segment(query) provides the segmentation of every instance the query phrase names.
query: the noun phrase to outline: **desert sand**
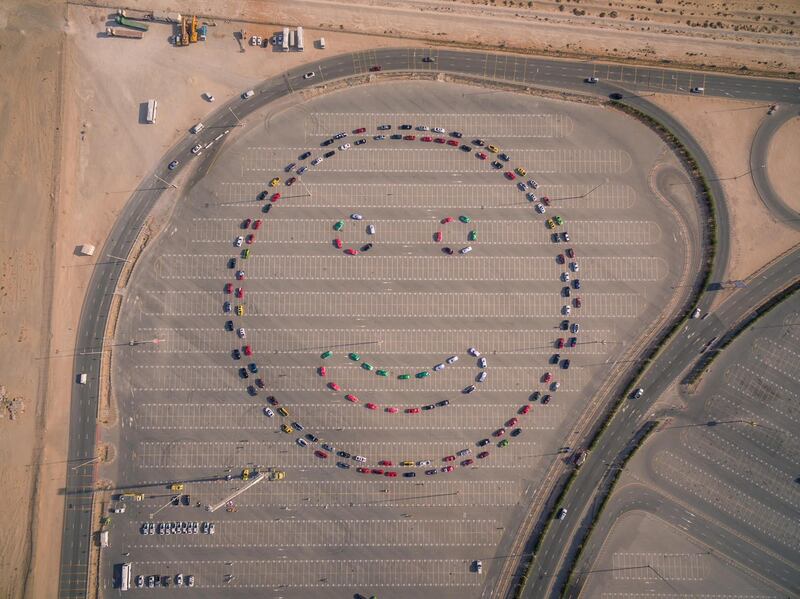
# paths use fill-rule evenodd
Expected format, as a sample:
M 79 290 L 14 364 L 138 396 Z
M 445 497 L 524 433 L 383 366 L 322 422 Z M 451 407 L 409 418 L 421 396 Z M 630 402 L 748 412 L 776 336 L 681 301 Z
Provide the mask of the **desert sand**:
M 768 173 L 775 190 L 784 202 L 796 212 L 800 212 L 800 162 L 800 117 L 795 117 L 782 125 L 773 138 L 768 151 L 767 164 Z

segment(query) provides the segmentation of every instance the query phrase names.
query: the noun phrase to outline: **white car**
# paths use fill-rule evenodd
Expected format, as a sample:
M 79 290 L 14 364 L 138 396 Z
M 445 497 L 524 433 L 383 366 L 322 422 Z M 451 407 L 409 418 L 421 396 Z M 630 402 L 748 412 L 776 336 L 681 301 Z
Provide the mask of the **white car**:
M 208 102 L 213 102 L 215 101 L 215 97 L 209 92 L 204 92 L 205 97 Z
M 571 309 L 569 305 L 564 305 L 562 308 L 562 314 L 564 315 L 568 315 L 571 313 Z
M 303 75 L 303 79 L 307 79 L 314 78 L 316 73 L 314 72 L 308 72 Z
M 256 37 L 256 44 L 257 46 L 261 46 L 263 42 L 263 41 L 262 37 L 258 36 L 260 37 Z
M 321 163 L 324 159 L 323 157 L 317 157 L 311 161 L 311 165 L 315 166 Z
M 471 246 L 467 246 L 459 250 L 459 253 L 462 254 L 466 254 L 472 251 L 472 247 Z
M 691 93 L 700 94 L 704 92 L 704 87 L 694 87 L 690 89 Z
M 296 443 L 300 446 L 305 448 L 308 447 L 308 442 L 303 438 L 301 437 L 296 439 Z
M 475 357 L 479 357 L 481 356 L 481 352 L 476 349 L 477 348 L 471 347 L 467 350 L 469 354 Z
M 577 323 L 572 323 L 570 330 L 574 334 L 578 333 L 580 329 L 580 325 Z
M 461 457 L 472 454 L 471 449 L 467 448 L 465 449 L 459 450 L 456 455 L 460 457 Z
M 353 457 L 354 460 L 361 463 L 366 463 L 367 459 L 363 456 L 357 455 Z
M 144 584 L 144 579 L 143 575 L 138 575 L 135 580 L 135 583 L 137 587 L 142 587 Z
M 434 129 L 433 127 L 433 132 L 443 134 L 446 132 L 444 128 L 439 127 L 435 127 Z
M 487 361 L 485 357 L 480 357 L 478 361 L 478 366 L 481 368 L 486 368 L 487 366 Z
M 541 214 L 544 214 L 546 210 L 543 204 L 539 203 L 535 206 L 536 211 Z
M 275 415 L 273 411 L 268 407 L 264 407 L 264 414 L 268 417 L 272 418 Z
M 440 371 L 444 369 L 446 365 L 444 363 L 440 363 L 436 365 L 435 365 L 433 369 L 435 371 Z
M 363 216 L 361 214 L 357 213 L 354 213 L 350 215 L 350 219 L 358 221 L 363 220 Z
M 635 391 L 634 395 L 634 398 L 638 399 L 641 398 L 644 392 L 645 391 L 641 388 L 639 388 Z
M 537 181 L 532 179 L 528 181 L 528 185 L 533 189 L 538 189 L 539 185 Z
M 340 145 L 338 149 L 342 151 L 343 151 L 347 150 L 351 148 L 351 144 L 347 143 Z
M 587 78 L 586 77 L 585 82 L 592 84 L 594 84 L 598 83 L 599 79 L 593 76 L 591 76 Z
M 478 575 L 482 573 L 482 561 L 480 560 L 475 560 L 474 563 L 474 567 L 475 571 Z
M 244 328 L 239 328 L 237 331 L 237 335 L 241 338 L 243 339 L 246 338 L 246 333 Z
M 183 586 L 184 578 L 182 573 L 178 573 L 175 578 L 175 582 L 177 586 Z
M 446 361 L 448 364 L 452 364 L 458 361 L 458 356 L 451 356 L 447 358 Z
M 422 467 L 431 465 L 431 461 L 429 460 L 421 460 L 423 461 L 418 461 L 417 464 L 418 467 Z
M 194 155 L 198 155 L 202 154 L 201 150 L 202 148 L 202 144 L 198 144 L 193 147 L 191 151 Z
M 561 281 L 566 282 L 568 282 L 570 278 L 568 272 L 565 271 L 561 273 L 560 277 Z
M 368 235 L 374 235 L 375 233 L 375 227 L 373 224 L 369 224 L 367 227 L 366 231 Z
M 215 525 L 214 523 L 210 523 L 209 528 L 209 534 L 213 535 L 214 533 L 215 535 Z
M 487 373 L 488 372 L 484 371 L 480 373 L 477 379 L 478 382 L 480 383 L 485 382 L 485 381 L 487 377 Z
M 189 587 L 193 587 L 195 582 L 195 580 L 194 575 L 189 575 L 187 579 L 187 584 Z
M 243 238 L 242 236 L 239 236 L 235 239 L 234 243 L 235 247 L 241 247 L 244 239 Z

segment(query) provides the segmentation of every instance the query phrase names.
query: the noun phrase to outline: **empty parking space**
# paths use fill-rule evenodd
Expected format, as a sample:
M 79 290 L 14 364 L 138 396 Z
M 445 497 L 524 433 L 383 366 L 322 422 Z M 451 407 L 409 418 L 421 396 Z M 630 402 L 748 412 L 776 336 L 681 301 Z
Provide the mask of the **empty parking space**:
M 706 573 L 705 562 L 706 556 L 695 554 L 667 554 L 645 553 L 614 553 L 612 557 L 614 580 L 660 580 L 687 581 L 704 580 Z

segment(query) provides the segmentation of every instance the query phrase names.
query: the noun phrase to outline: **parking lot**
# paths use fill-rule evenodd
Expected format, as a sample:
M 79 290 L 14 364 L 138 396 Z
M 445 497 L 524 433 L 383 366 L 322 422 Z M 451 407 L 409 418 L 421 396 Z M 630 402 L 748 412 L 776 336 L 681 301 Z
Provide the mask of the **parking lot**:
M 605 109 L 442 83 L 386 83 L 334 93 L 294 106 L 238 133 L 204 179 L 180 201 L 169 225 L 138 262 L 124 301 L 117 338 L 143 341 L 117 354 L 114 376 L 120 418 L 118 458 L 106 474 L 121 487 L 146 493 L 114 519 L 114 547 L 128 553 L 134 576 L 192 574 L 202 596 L 350 597 L 356 592 L 384 597 L 478 597 L 493 584 L 517 527 L 551 462 L 571 456 L 563 441 L 611 367 L 669 300 L 684 259 L 670 211 L 654 197 L 646 181 L 664 146 L 639 125 Z M 455 146 L 404 140 L 372 140 L 382 123 L 437 126 L 464 132 L 463 144 L 479 136 L 511 156 L 508 168 L 522 166 L 551 202 L 544 216 L 500 170 Z M 319 149 L 324 138 L 359 127 L 368 143 L 338 152 L 286 187 L 284 167 L 308 149 L 316 156 L 344 142 Z M 141 535 L 142 522 L 215 521 L 215 535 Z M 244 487 L 241 470 L 283 469 L 284 480 L 258 482 L 213 513 L 204 510 Z M 189 506 L 170 505 L 172 483 L 184 483 Z M 348 248 L 372 247 L 349 256 L 334 245 L 337 238 Z M 467 348 L 478 348 L 488 362 L 483 367 Z M 234 248 L 236 237 L 251 234 L 255 240 Z M 551 230 L 545 222 L 557 214 L 565 221 Z M 282 194 L 275 202 L 257 199 L 264 192 Z M 307 434 L 317 440 L 302 448 L 296 439 Z M 113 594 L 110 574 L 103 578 L 107 596 Z M 471 567 L 475 559 L 483 560 L 482 575 Z M 568 231 L 570 242 L 551 237 Z M 244 219 L 261 220 L 256 231 Z

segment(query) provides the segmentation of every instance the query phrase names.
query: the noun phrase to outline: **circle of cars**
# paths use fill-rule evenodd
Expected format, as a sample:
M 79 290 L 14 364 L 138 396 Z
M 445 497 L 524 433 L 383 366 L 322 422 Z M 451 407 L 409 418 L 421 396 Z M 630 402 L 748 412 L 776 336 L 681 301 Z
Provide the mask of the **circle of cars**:
M 544 215 L 551 200 L 546 196 L 537 196 L 538 183 L 533 179 L 524 180 L 527 173 L 523 167 L 508 168 L 511 157 L 496 146 L 481 139 L 472 140 L 473 147 L 460 141 L 463 136 L 462 132 L 452 131 L 447 138 L 445 128 L 402 124 L 397 129 L 408 133 L 383 133 L 392 130 L 392 125 L 384 124 L 377 127 L 379 133 L 371 137 L 375 141 L 398 140 L 417 141 L 417 132 L 422 133 L 419 142 L 452 147 L 475 156 L 478 160 L 490 160 L 491 167 L 502 172 L 505 179 L 516 184 L 536 213 Z M 234 245 L 241 253 L 229 259 L 228 268 L 235 271 L 236 283 L 226 282 L 224 293 L 238 300 L 235 309 L 231 300 L 225 299 L 222 310 L 240 317 L 245 315 L 244 290 L 245 270 L 238 260 L 247 260 L 263 220 L 247 218 L 241 224 L 242 234 L 235 236 Z M 306 448 L 318 444 L 314 452 L 317 458 L 326 459 L 333 453 L 343 460 L 351 459 L 360 465 L 356 472 L 393 478 L 399 476 L 391 460 L 379 459 L 376 467 L 367 467 L 367 458 L 338 449 L 311 433 L 296 439 L 296 445 Z M 581 308 L 581 298 L 572 295 L 572 291 L 581 289 L 577 274 L 580 268 L 573 248 L 566 248 L 565 253 L 556 255 L 556 262 L 564 267 L 558 279 L 566 284 L 560 292 L 565 301 L 561 309 L 562 316 L 570 316 L 572 307 Z M 457 465 L 468 467 L 474 464 L 471 448 L 464 448 L 441 459 L 445 466 L 433 467 L 432 460 L 403 460 L 395 466 L 425 468 L 425 475 L 452 472 Z M 488 436 L 476 442 L 478 448 L 477 459 L 486 459 L 490 452 L 483 448 L 502 437 L 497 443 L 498 448 L 510 445 L 505 430 L 510 429 L 509 437 L 517 437 L 523 432 L 515 415 Z M 309 169 L 334 156 L 337 150 L 327 150 L 306 164 L 290 163 L 284 169 L 285 173 L 294 173 L 283 184 L 289 188 Z M 546 392 L 535 390 L 528 400 L 547 405 L 561 385 L 548 370 L 540 378 L 540 383 L 547 385 Z M 575 348 L 580 324 L 565 319 L 558 325 L 564 336 L 555 339 L 555 348 Z M 256 361 L 239 368 L 240 379 L 248 379 L 254 374 L 254 384 L 248 385 L 247 390 L 251 396 L 258 396 L 258 390 L 266 387 Z M 244 345 L 231 351 L 234 360 L 253 356 L 252 347 L 246 343 L 246 330 L 229 319 L 224 327 L 229 331 L 234 331 Z M 269 181 L 269 188 L 260 193 L 258 199 L 267 202 L 261 210 L 266 214 L 273 204 L 281 199 L 281 193 L 275 189 L 281 184 L 281 177 L 275 176 Z M 564 225 L 564 220 L 559 214 L 545 220 L 545 226 L 551 231 L 551 241 L 556 244 L 571 241 L 568 232 L 554 230 Z M 392 406 L 382 409 L 387 414 L 415 414 L 451 405 L 448 399 L 433 404 L 402 409 Z M 268 396 L 263 412 L 268 417 L 290 418 L 289 410 L 273 396 Z M 481 384 L 487 377 L 487 360 L 472 346 L 467 353 L 478 360 L 477 365 L 482 369 L 474 381 Z M 345 131 L 321 142 L 323 148 L 339 142 L 338 149 L 341 153 L 352 148 L 351 143 L 342 141 L 349 136 Z M 368 251 L 374 244 L 368 243 L 358 249 L 347 247 L 338 236 L 332 244 L 349 256 Z M 570 368 L 570 360 L 554 352 L 548 363 L 564 370 Z M 302 432 L 305 427 L 297 421 L 279 426 L 284 433 Z M 361 362 L 362 369 L 386 377 L 390 376 L 388 370 L 374 367 L 370 362 Z M 435 373 L 458 361 L 458 356 L 452 355 L 431 369 Z M 532 409 L 529 402 L 517 409 L 517 415 L 527 415 Z M 337 233 L 346 227 L 346 219 L 335 222 L 332 229 Z M 345 392 L 344 399 L 354 404 L 360 403 L 360 398 Z M 311 150 L 298 155 L 298 162 L 304 162 L 313 156 Z M 432 372 L 425 370 L 413 375 L 415 379 L 426 379 Z M 468 241 L 478 240 L 477 230 L 471 228 L 467 237 Z M 468 226 L 472 221 L 468 215 L 460 215 L 457 220 Z M 326 386 L 330 391 L 341 392 L 339 385 L 331 381 Z M 363 222 L 363 214 L 351 213 L 350 221 Z M 443 231 L 437 230 L 433 236 L 435 242 L 443 242 Z M 462 390 L 462 394 L 472 394 L 477 386 L 470 384 Z M 336 465 L 342 469 L 351 469 L 351 463 L 339 460 Z M 327 367 L 319 366 L 316 373 L 323 378 L 327 376 Z M 456 221 L 453 217 L 447 216 L 439 221 L 442 226 Z M 365 228 L 368 235 L 376 235 L 375 225 L 369 224 Z M 354 141 L 353 146 L 364 146 L 368 140 L 364 137 Z M 354 352 L 347 355 L 351 361 L 360 362 L 360 356 Z M 379 411 L 377 404 L 366 402 L 364 408 Z M 473 251 L 470 245 L 457 250 L 462 255 Z M 413 379 L 410 373 L 395 375 L 401 380 Z M 366 127 L 354 129 L 353 135 L 366 134 Z M 401 473 L 405 477 L 416 477 L 416 472 L 412 470 Z M 333 352 L 325 351 L 320 358 L 327 359 L 333 356 Z M 442 252 L 451 255 L 457 252 L 444 246 Z
M 470 230 L 467 234 L 467 242 L 473 242 L 478 240 L 478 233 L 476 229 L 472 228 L 472 220 L 470 216 L 466 215 L 460 215 L 457 220 L 451 216 L 444 216 L 439 222 L 443 227 L 453 223 L 459 222 L 470 226 Z M 465 255 L 471 252 L 473 249 L 471 245 L 467 245 L 456 251 L 448 246 L 442 246 L 441 251 L 447 255 Z M 440 228 L 433 233 L 433 241 L 441 244 L 444 240 L 443 228 Z

